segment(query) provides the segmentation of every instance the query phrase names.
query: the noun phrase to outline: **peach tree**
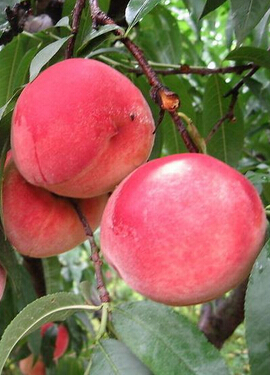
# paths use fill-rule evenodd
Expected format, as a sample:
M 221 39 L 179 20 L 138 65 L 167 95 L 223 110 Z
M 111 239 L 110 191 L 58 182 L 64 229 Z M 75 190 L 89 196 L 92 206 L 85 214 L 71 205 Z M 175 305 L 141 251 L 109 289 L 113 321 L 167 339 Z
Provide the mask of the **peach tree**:
M 0 166 L 1 188 L 0 264 L 0 374 L 42 375 L 47 374 L 114 374 L 193 375 L 236 374 L 269 375 L 270 321 L 269 317 L 270 249 L 267 232 L 267 217 L 270 213 L 269 42 L 270 1 L 244 0 L 38 0 L 15 2 L 1 0 L 0 5 Z M 247 353 L 237 369 L 224 350 L 228 342 L 236 340 L 238 328 L 244 329 Z

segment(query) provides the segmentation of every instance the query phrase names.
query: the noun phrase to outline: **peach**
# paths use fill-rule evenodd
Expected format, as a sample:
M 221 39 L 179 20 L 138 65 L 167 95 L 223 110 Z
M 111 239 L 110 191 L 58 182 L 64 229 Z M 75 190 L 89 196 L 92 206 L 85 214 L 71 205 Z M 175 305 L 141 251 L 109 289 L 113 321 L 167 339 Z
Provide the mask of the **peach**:
M 11 143 L 15 162 L 20 172 L 28 182 L 47 189 L 59 195 L 80 198 L 86 198 L 96 196 L 110 191 L 127 175 L 137 167 L 146 161 L 152 148 L 154 137 L 154 124 L 151 112 L 146 101 L 140 92 L 130 80 L 117 71 L 103 63 L 93 60 L 75 58 L 60 62 L 48 68 L 23 90 L 17 102 L 12 121 Z
M 69 334 L 67 329 L 63 324 L 59 324 L 57 328 L 58 330 L 56 339 L 55 343 L 55 347 L 53 357 L 55 359 L 59 359 L 66 351 L 68 347 L 69 343 Z M 44 336 L 46 331 L 55 324 L 51 322 L 44 324 L 41 328 L 41 335 Z
M 212 157 L 200 154 L 180 154 L 166 157 L 152 161 L 140 167 L 130 175 L 119 185 L 110 198 L 103 215 L 101 226 L 101 248 L 105 258 L 119 273 L 129 286 L 148 298 L 170 305 L 187 305 L 201 303 L 217 298 L 234 287 L 247 277 L 264 241 L 266 229 L 266 217 L 258 193 L 247 179 L 231 167 Z
M 1 300 L 5 289 L 6 281 L 6 272 L 5 270 L 1 265 L 0 263 L 0 300 Z
M 20 370 L 23 375 L 44 375 L 46 374 L 46 370 L 45 365 L 41 359 L 38 359 L 34 364 L 34 357 L 31 353 L 31 355 L 21 360 L 20 359 L 19 366 Z
M 62 253 L 75 247 L 86 239 L 83 227 L 71 203 L 68 199 L 57 196 L 42 188 L 31 185 L 24 179 L 18 171 L 12 159 L 5 166 L 3 189 L 3 217 L 5 233 L 11 243 L 19 253 L 33 257 L 46 257 Z M 100 222 L 102 214 L 108 198 L 107 195 L 100 196 L 83 200 L 78 200 L 80 208 L 88 220 L 90 225 L 93 230 L 97 228 Z

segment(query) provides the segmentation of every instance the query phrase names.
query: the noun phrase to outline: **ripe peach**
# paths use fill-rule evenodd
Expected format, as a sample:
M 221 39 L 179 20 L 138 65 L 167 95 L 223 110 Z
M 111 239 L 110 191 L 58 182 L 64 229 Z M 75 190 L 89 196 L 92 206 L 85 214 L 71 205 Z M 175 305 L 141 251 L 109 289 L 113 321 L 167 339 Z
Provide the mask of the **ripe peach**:
M 218 297 L 235 286 L 247 277 L 258 253 L 263 245 L 266 228 L 266 219 L 263 207 L 256 190 L 246 178 L 227 165 L 209 156 L 198 154 L 179 154 L 152 161 L 139 168 L 130 175 L 119 185 L 110 198 L 103 215 L 101 226 L 101 248 L 106 259 L 132 288 L 151 299 L 170 305 L 187 305 L 201 303 Z
M 141 93 L 125 76 L 103 63 L 93 60 L 75 58 L 60 62 L 50 67 L 39 75 L 36 79 L 25 88 L 19 98 L 13 115 L 11 140 L 14 159 L 20 172 L 28 182 L 47 189 L 59 195 L 72 197 L 85 198 L 99 195 L 110 191 L 128 174 L 148 159 L 153 143 L 154 122 L 149 107 Z
M 38 359 L 34 364 L 34 357 L 32 354 L 26 358 L 22 359 L 19 363 L 19 366 L 20 370 L 23 375 L 45 375 L 46 373 L 45 365 L 41 359 Z
M 56 338 L 55 347 L 54 351 L 53 358 L 56 359 L 60 358 L 66 351 L 68 347 L 69 343 L 69 334 L 67 329 L 63 324 L 59 324 L 57 328 L 58 328 L 57 336 Z M 55 324 L 51 322 L 44 324 L 41 328 L 41 335 L 44 336 L 46 331 Z
M 85 240 L 86 238 L 82 225 L 71 203 L 65 198 L 59 197 L 39 187 L 34 186 L 30 184 L 21 176 L 12 159 L 7 164 L 5 168 L 3 188 L 3 215 L 5 232 L 10 242 L 21 254 L 33 257 L 45 257 L 55 255 L 71 249 Z M 92 229 L 96 229 L 100 222 L 103 210 L 107 201 L 107 195 L 96 197 L 78 201 L 83 213 L 87 218 Z
M 1 265 L 0 263 L 0 300 L 1 300 L 5 289 L 6 281 L 6 272 L 5 270 Z

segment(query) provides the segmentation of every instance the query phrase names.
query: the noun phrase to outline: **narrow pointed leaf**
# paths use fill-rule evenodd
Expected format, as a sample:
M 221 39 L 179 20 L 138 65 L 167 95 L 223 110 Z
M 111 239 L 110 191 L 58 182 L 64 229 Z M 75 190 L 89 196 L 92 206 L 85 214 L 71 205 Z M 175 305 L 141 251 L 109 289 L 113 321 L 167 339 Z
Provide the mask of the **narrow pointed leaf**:
M 24 308 L 9 325 L 5 331 L 0 342 L 0 375 L 5 363 L 10 353 L 19 340 L 38 329 L 45 323 L 56 320 L 64 320 L 76 312 L 83 311 L 94 311 L 100 308 L 99 307 L 86 305 L 81 304 L 81 299 L 72 293 L 61 293 L 48 295 L 33 302 Z
M 204 5 L 203 11 L 200 17 L 200 19 L 204 17 L 208 14 L 213 11 L 219 7 L 225 2 L 228 0 L 207 0 L 205 6 Z
M 70 36 L 63 38 L 56 41 L 50 44 L 41 50 L 34 58 L 31 63 L 30 68 L 30 81 L 33 81 L 37 76 L 41 70 L 50 60 L 61 48 L 65 43 L 71 36 Z
M 159 3 L 162 1 L 160 0 L 130 0 L 127 6 L 125 14 L 126 20 L 129 26 L 127 33 L 129 32 L 134 25 L 138 22 L 147 14 Z
M 245 305 L 246 329 L 246 334 L 252 375 L 269 375 L 270 363 L 270 241 L 269 239 L 254 265 L 250 278 L 247 290 Z
M 270 6 L 270 0 L 230 0 L 231 4 L 232 16 L 234 28 L 238 44 L 242 43 L 245 38 L 254 28 L 260 21 L 268 10 Z
M 148 368 L 130 351 L 126 345 L 116 340 L 111 339 L 107 340 L 103 340 L 97 344 L 93 354 L 91 370 L 91 375 L 116 375 L 139 375 L 150 375 L 152 374 Z
M 244 130 L 243 117 L 239 107 L 236 104 L 235 113 L 235 121 L 232 122 L 227 120 L 223 123 L 207 144 L 207 152 L 211 155 L 231 165 L 236 165 L 240 157 L 243 146 L 244 136 Z M 203 102 L 203 124 L 201 130 L 199 127 L 199 130 L 203 137 L 206 137 L 215 125 L 228 111 L 231 98 L 224 98 L 224 95 L 230 88 L 220 76 L 216 75 L 209 78 L 206 84 Z
M 132 302 L 124 304 L 114 309 L 112 315 L 112 320 L 115 331 L 120 340 L 124 342 L 137 357 L 152 371 L 154 375 L 161 375 L 168 374 L 168 368 L 170 375 L 177 375 L 181 374 L 190 375 L 229 375 L 228 370 L 218 351 L 208 342 L 203 334 L 185 317 L 177 313 L 170 308 L 166 306 L 149 301 L 143 301 L 141 302 Z
M 260 66 L 270 69 L 270 52 L 267 51 L 263 49 L 254 47 L 241 47 L 237 49 L 236 49 L 229 53 L 225 59 L 227 60 L 231 60 L 243 62 L 243 61 L 252 62 Z

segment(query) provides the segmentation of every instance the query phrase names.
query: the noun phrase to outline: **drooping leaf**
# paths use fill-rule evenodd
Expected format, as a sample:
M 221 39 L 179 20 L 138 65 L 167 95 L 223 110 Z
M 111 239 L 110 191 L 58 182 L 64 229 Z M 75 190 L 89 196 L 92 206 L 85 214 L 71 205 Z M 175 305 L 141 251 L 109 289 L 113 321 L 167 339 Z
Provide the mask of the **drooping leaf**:
M 237 49 L 234 50 L 227 55 L 225 59 L 228 60 L 240 61 L 241 62 L 245 61 L 252 62 L 260 66 L 265 68 L 270 69 L 270 52 L 267 51 L 263 49 L 255 47 L 250 47 L 246 46 L 248 47 L 241 47 Z
M 222 5 L 226 0 L 207 0 L 203 9 L 202 13 L 200 17 L 200 19 L 204 17 L 208 14 L 216 9 Z
M 268 375 L 270 366 L 270 286 L 270 241 L 269 239 L 255 263 L 250 278 L 247 290 L 245 306 L 246 328 L 246 334 L 252 375 Z
M 112 339 L 103 340 L 97 344 L 94 350 L 92 361 L 91 372 L 90 370 L 91 375 L 116 375 L 114 374 L 123 375 L 127 375 L 125 374 L 134 375 L 152 375 L 151 371 L 129 350 L 127 346 L 119 341 Z
M 66 293 L 61 293 L 49 295 L 34 301 L 23 309 L 8 326 L 5 331 L 0 342 L 0 375 L 5 363 L 10 353 L 19 340 L 39 328 L 46 323 L 55 320 L 64 320 L 76 312 L 83 311 L 94 311 L 100 308 L 99 307 L 86 305 L 81 304 L 80 297 L 70 293 Z
M 71 36 L 70 36 L 63 38 L 56 41 L 48 45 L 39 52 L 34 58 L 31 63 L 30 68 L 30 82 L 34 80 L 37 76 L 41 70 L 50 60 L 61 48 Z
M 162 1 L 160 0 L 130 0 L 127 6 L 125 13 L 126 20 L 129 26 L 126 33 L 127 34 L 134 26 L 137 23 L 147 14 L 159 3 Z
M 222 123 L 218 130 L 207 144 L 207 152 L 211 155 L 231 165 L 236 165 L 241 155 L 244 138 L 244 127 L 242 113 L 238 105 L 236 105 L 235 111 L 235 121 L 232 122 L 226 121 Z M 199 129 L 201 134 L 206 138 L 215 125 L 228 111 L 231 98 L 224 98 L 224 94 L 229 90 L 228 86 L 220 76 L 214 75 L 209 78 L 206 84 L 203 102 L 203 119 L 202 128 Z
M 268 10 L 270 6 L 270 0 L 244 0 L 246 1 L 240 0 L 230 0 L 231 2 L 232 16 L 234 27 L 235 32 L 238 44 L 241 44 L 245 38 L 254 28 L 260 21 Z
M 124 342 L 137 357 L 156 375 L 162 375 L 166 374 L 175 375 L 183 374 L 188 375 L 229 375 L 228 370 L 218 351 L 208 342 L 203 334 L 185 317 L 177 313 L 167 306 L 148 301 L 134 302 L 127 303 L 115 308 L 112 313 L 112 322 L 116 333 L 120 340 Z

